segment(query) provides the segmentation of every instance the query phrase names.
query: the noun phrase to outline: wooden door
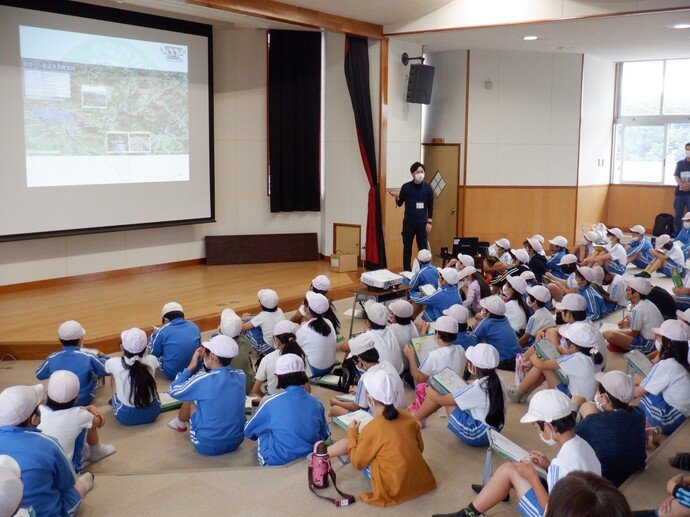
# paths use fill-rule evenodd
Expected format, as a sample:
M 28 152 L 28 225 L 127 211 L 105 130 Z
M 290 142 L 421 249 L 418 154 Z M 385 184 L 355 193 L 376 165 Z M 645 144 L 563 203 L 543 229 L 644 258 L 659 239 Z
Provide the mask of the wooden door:
M 457 235 L 458 187 L 460 161 L 460 144 L 423 144 L 423 160 L 426 170 L 425 181 L 430 184 L 435 196 L 433 214 L 433 221 L 432 230 L 429 236 L 430 251 L 435 255 L 439 254 L 442 247 L 447 247 L 452 252 L 453 240 Z

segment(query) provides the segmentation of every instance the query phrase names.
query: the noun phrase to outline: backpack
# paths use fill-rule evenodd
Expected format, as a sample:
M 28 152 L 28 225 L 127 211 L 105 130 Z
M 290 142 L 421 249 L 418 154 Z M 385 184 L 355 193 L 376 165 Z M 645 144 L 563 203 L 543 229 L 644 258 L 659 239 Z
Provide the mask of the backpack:
M 310 490 L 318 497 L 328 500 L 338 507 L 347 506 L 355 503 L 356 501 L 354 496 L 340 491 L 336 484 L 336 475 L 331 463 L 327 450 L 327 446 L 322 440 L 314 444 L 313 452 L 309 461 L 308 470 L 308 480 Z M 336 499 L 318 494 L 315 489 L 323 489 L 329 487 L 329 476 L 333 483 L 333 487 L 343 499 Z
M 347 358 L 343 360 L 340 368 L 334 369 L 333 374 L 339 376 L 338 386 L 332 388 L 343 393 L 348 393 L 351 386 L 356 385 L 358 381 L 359 375 L 355 367 L 354 360 Z
M 674 230 L 674 218 L 671 214 L 665 213 L 661 213 L 656 216 L 653 229 L 653 236 L 657 237 L 663 235 L 663 234 L 672 235 Z

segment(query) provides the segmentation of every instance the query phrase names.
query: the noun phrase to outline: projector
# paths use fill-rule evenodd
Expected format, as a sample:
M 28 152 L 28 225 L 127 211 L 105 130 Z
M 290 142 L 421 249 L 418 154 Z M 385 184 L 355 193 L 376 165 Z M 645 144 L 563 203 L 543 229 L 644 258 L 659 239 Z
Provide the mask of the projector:
M 401 275 L 393 273 L 387 269 L 375 270 L 377 271 L 366 272 L 361 275 L 360 279 L 363 284 L 369 287 L 381 289 L 388 289 L 403 283 L 403 278 Z

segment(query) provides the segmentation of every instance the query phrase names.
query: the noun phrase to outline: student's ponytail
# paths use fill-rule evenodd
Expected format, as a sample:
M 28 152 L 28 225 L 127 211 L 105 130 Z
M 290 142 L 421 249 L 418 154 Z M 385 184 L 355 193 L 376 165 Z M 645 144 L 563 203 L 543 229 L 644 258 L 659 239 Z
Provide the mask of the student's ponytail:
M 340 332 L 341 324 L 339 320 L 336 312 L 333 305 L 329 299 L 329 307 L 327 311 L 323 315 L 323 317 L 331 322 L 336 333 L 336 334 Z
M 582 353 L 587 356 L 591 356 L 594 364 L 599 365 L 603 363 L 603 358 L 602 354 L 598 351 L 592 353 L 594 349 L 590 348 L 581 347 L 571 342 L 572 345 L 576 348 L 578 352 Z
M 292 354 L 297 355 L 302 358 L 306 365 L 307 360 L 306 355 L 301 347 L 297 342 L 295 334 L 291 333 L 286 333 L 280 335 L 274 336 L 284 345 L 279 355 Z
M 131 353 L 125 350 L 121 359 L 123 367 L 129 371 L 131 390 L 131 401 L 136 408 L 146 408 L 150 407 L 158 392 L 156 382 L 150 370 L 145 364 L 141 362 L 141 356 L 137 354 Z
M 477 368 L 478 377 L 482 378 L 486 376 L 486 381 L 485 385 L 481 387 L 487 391 L 489 399 L 489 409 L 485 421 L 486 424 L 499 430 L 505 423 L 505 403 L 503 387 L 499 377 L 495 369 L 483 369 Z
M 326 321 L 323 314 L 318 314 L 311 313 L 314 317 L 308 324 L 309 328 L 310 328 L 322 336 L 329 336 L 332 332 L 331 328 Z
M 384 405 L 384 408 L 382 414 L 385 419 L 389 421 L 392 421 L 398 418 L 399 414 L 398 410 L 397 409 L 394 404 L 386 404 L 388 405 Z

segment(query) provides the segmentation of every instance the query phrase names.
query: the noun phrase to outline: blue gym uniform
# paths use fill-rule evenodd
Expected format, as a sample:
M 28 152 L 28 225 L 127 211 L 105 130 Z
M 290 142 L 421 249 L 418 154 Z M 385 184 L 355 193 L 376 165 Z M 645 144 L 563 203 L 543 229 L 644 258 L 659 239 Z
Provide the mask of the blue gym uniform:
M 20 466 L 22 479 L 24 486 L 22 508 L 33 507 L 37 516 L 51 516 L 70 517 L 76 515 L 81 503 L 80 493 L 74 487 L 76 476 L 68 459 L 56 441 L 42 433 L 35 427 L 0 426 L 0 454 L 5 454 L 14 458 Z
M 604 299 L 592 286 L 588 284 L 578 289 L 578 294 L 584 297 L 587 303 L 586 308 L 586 318 L 592 321 L 598 320 L 607 314 Z
M 198 326 L 194 323 L 183 318 L 177 318 L 162 326 L 158 331 L 152 334 L 150 338 L 148 352 L 159 359 L 161 370 L 167 379 L 175 379 L 176 375 L 187 367 L 192 357 L 201 344 L 201 335 Z
M 517 354 L 522 353 L 522 349 L 519 345 L 517 337 L 507 318 L 504 316 L 498 318 L 490 317 L 483 319 L 475 329 L 474 334 L 477 338 L 479 342 L 485 342 L 494 346 L 498 351 L 501 362 L 515 358 Z
M 406 278 L 403 279 L 403 283 L 409 285 L 413 290 L 417 290 L 420 286 L 429 284 L 438 289 L 438 280 L 439 274 L 437 268 L 430 263 L 421 264 L 420 270 L 409 280 Z
M 640 268 L 645 269 L 651 262 L 654 258 L 650 251 L 653 247 L 650 242 L 646 237 L 643 237 L 638 241 L 631 240 L 627 245 L 631 248 L 626 253 L 628 258 L 629 257 L 639 254 L 641 255 L 633 260 L 632 264 Z
M 557 278 L 564 280 L 569 276 L 563 272 L 561 268 L 558 264 L 566 254 L 566 250 L 562 250 L 557 252 L 553 253 L 547 262 L 546 266 L 548 271 Z
M 443 311 L 456 304 L 462 304 L 462 297 L 458 291 L 458 285 L 445 285 L 429 296 L 410 295 L 410 300 L 425 307 L 422 315 L 422 319 L 427 322 L 433 322 L 443 315 Z
M 263 402 L 249 422 L 245 426 L 244 433 L 247 438 L 258 441 L 258 463 L 263 466 L 284 465 L 294 460 L 305 456 L 312 451 L 314 442 L 328 438 L 328 427 L 325 419 L 323 406 L 317 398 L 306 392 L 303 386 L 288 386 L 284 391 L 271 396 Z
M 51 354 L 39 367 L 36 371 L 36 379 L 41 380 L 48 380 L 51 374 L 59 370 L 67 370 L 73 372 L 79 379 L 80 385 L 78 402 L 74 405 L 81 406 L 87 406 L 93 402 L 97 388 L 98 377 L 108 376 L 104 364 L 108 357 L 104 356 L 100 358 L 93 354 L 82 350 L 80 346 L 63 346 L 62 350 Z
M 244 428 L 246 421 L 244 410 L 245 402 L 245 375 L 243 371 L 224 367 L 219 367 L 193 376 L 189 370 L 183 369 L 171 384 L 169 391 L 170 395 L 178 400 L 194 402 L 197 408 L 190 421 L 190 438 L 197 451 L 206 455 L 215 455 L 234 451 L 244 439 Z
M 473 333 L 469 331 L 459 332 L 457 338 L 453 341 L 452 345 L 459 345 L 463 347 L 466 351 L 470 346 L 474 346 L 478 343 L 478 339 Z

